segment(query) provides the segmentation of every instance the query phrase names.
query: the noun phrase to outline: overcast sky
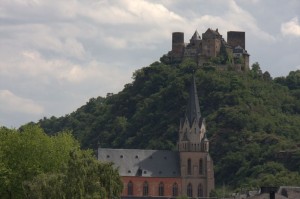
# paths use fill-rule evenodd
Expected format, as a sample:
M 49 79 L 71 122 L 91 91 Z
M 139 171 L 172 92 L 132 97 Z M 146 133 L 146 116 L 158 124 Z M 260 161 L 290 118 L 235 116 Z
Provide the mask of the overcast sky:
M 171 49 L 171 32 L 180 31 L 185 33 L 186 43 L 197 29 L 201 35 L 207 28 L 218 29 L 226 40 L 227 31 L 234 30 L 246 32 L 246 48 L 250 55 L 250 63 L 259 62 L 263 71 L 269 71 L 272 77 L 285 76 L 291 71 L 300 69 L 300 0 L 294 0 L 157 0 L 0 0 L 0 124 L 10 128 L 19 126 L 31 121 L 37 121 L 41 118 L 53 116 L 59 117 L 72 112 L 84 104 L 92 97 L 105 96 L 107 92 L 117 93 L 123 89 L 124 85 L 131 82 L 132 73 L 137 69 L 147 66 L 157 60 Z

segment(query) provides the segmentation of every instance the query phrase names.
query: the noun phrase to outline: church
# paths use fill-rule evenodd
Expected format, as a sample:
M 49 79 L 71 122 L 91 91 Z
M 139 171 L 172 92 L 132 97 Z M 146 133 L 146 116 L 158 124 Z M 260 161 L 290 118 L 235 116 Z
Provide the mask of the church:
M 180 120 L 179 130 L 178 134 L 177 151 L 152 150 L 132 149 L 120 149 L 98 148 L 98 160 L 105 162 L 113 162 L 115 167 L 118 169 L 123 182 L 123 191 L 121 195 L 122 198 L 145 198 L 149 197 L 174 198 L 178 196 L 197 197 L 209 197 L 210 192 L 214 189 L 214 178 L 213 161 L 209 153 L 209 141 L 206 135 L 206 129 L 205 118 L 202 117 L 200 110 L 199 99 L 197 93 L 195 78 L 193 77 L 190 88 L 188 104 L 185 117 Z

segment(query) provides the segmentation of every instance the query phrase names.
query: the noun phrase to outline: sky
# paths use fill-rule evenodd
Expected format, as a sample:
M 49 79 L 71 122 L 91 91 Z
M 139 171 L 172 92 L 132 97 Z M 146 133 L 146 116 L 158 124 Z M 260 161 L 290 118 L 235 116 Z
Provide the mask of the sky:
M 9 128 L 17 128 L 21 125 L 32 121 L 36 122 L 41 118 L 54 116 L 59 117 L 71 113 L 93 98 L 100 96 L 105 97 L 107 93 L 118 93 L 123 89 L 125 84 L 132 82 L 132 74 L 136 70 L 149 65 L 171 50 L 171 40 L 172 32 L 184 32 L 186 43 L 197 29 L 201 35 L 209 28 L 216 29 L 227 39 L 227 31 L 246 31 L 246 49 L 250 55 L 250 64 L 258 62 L 263 72 L 268 71 L 272 77 L 285 76 L 291 71 L 300 70 L 300 0 L 294 0 L 157 0 L 9 0 L 0 0 L 0 126 L 5 126 Z

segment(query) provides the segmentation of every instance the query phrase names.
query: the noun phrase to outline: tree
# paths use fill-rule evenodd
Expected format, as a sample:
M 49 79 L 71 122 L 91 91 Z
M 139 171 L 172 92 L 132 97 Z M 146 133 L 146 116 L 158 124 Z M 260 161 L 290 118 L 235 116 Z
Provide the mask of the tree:
M 70 158 L 66 166 L 58 173 L 42 173 L 35 177 L 30 181 L 23 182 L 25 191 L 27 197 L 32 199 L 49 198 L 81 199 L 92 198 L 94 199 L 99 198 L 99 199 L 119 197 L 122 190 L 122 184 L 117 170 L 113 168 L 111 164 L 105 163 L 101 163 L 93 157 L 91 151 L 70 151 Z
M 104 198 L 106 193 L 109 196 L 107 187 L 100 185 L 108 182 L 105 181 L 110 181 L 113 186 L 111 196 L 119 196 L 122 186 L 117 170 L 113 169 L 111 165 L 101 163 L 95 159 L 91 151 L 87 151 L 81 150 L 79 144 L 69 132 L 62 132 L 54 136 L 49 136 L 45 134 L 41 128 L 35 125 L 27 125 L 18 130 L 12 130 L 0 127 L 0 198 L 66 198 Z M 105 174 L 105 178 L 101 177 Z

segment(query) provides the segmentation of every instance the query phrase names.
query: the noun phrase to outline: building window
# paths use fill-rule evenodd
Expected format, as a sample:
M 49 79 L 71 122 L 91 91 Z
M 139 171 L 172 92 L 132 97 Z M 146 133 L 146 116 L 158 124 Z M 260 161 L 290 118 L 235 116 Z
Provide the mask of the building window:
M 203 197 L 203 189 L 202 184 L 199 184 L 198 187 L 198 197 Z
M 129 181 L 127 186 L 128 190 L 128 196 L 132 196 L 133 194 L 133 183 L 130 181 Z
M 203 175 L 203 159 L 200 159 L 199 162 L 199 174 L 202 175 Z
M 160 196 L 164 196 L 164 185 L 161 181 L 159 185 L 159 191 L 158 189 L 159 195 Z
M 146 180 L 143 185 L 143 196 L 148 196 L 148 183 Z
M 177 195 L 178 197 L 178 184 L 176 183 L 174 183 L 172 189 L 172 195 L 176 197 Z
M 187 164 L 188 165 L 187 168 L 187 174 L 190 175 L 191 175 L 192 168 L 191 167 L 191 159 L 188 159 Z
M 192 197 L 193 195 L 192 185 L 190 182 L 187 187 L 187 195 L 188 197 Z

